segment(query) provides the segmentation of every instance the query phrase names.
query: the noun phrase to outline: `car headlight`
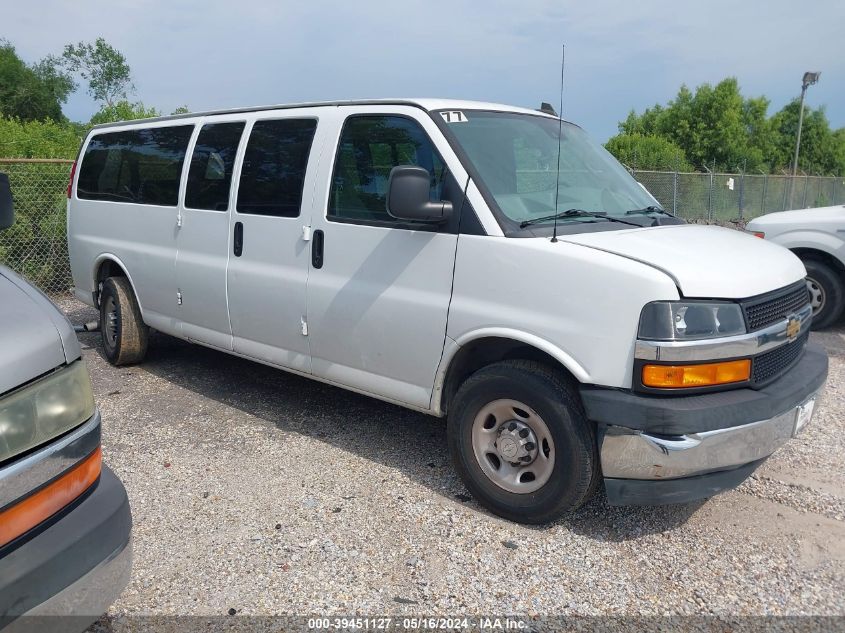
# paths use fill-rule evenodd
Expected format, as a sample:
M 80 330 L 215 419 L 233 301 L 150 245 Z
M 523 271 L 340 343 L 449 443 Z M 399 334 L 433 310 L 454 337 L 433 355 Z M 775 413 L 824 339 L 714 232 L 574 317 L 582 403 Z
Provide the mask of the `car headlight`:
M 640 339 L 660 341 L 678 341 L 714 338 L 743 334 L 746 330 L 743 316 L 740 306 L 736 303 L 712 301 L 657 301 L 646 305 L 641 314 L 638 335 Z
M 0 463 L 8 459 L 38 446 L 72 429 L 93 415 L 95 407 L 90 379 L 82 360 L 52 373 L 0 399 Z

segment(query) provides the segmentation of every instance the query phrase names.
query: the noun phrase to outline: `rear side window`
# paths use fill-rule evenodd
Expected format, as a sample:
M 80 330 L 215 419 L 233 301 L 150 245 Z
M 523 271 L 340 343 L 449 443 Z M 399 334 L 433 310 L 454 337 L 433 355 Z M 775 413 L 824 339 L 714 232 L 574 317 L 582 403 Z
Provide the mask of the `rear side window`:
M 241 122 L 204 125 L 199 134 L 191 159 L 185 198 L 185 207 L 207 210 L 226 211 L 228 207 L 230 188 L 235 157 L 245 123 Z
M 193 125 L 111 132 L 97 135 L 90 140 L 83 157 L 77 187 L 77 196 L 82 199 L 115 201 L 149 205 L 176 206 L 182 169 Z
M 405 117 L 363 115 L 350 117 L 346 122 L 342 131 L 337 154 L 328 211 L 329 218 L 353 221 L 384 223 L 400 222 L 388 214 L 386 208 L 387 185 L 392 168 L 399 165 L 414 165 L 424 167 L 431 174 L 430 200 L 440 200 L 445 166 L 426 133 L 416 121 Z
M 245 152 L 239 184 L 236 210 L 240 213 L 288 217 L 298 217 L 300 213 L 303 187 L 308 159 L 317 123 L 315 119 L 258 120 L 253 126 Z

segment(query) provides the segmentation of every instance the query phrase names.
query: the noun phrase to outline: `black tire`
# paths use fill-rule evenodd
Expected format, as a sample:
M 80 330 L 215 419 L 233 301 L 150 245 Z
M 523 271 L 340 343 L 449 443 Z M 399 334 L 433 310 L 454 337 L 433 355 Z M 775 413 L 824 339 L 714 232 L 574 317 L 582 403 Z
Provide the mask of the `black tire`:
M 815 297 L 814 302 L 821 301 L 821 306 L 814 306 L 813 320 L 811 329 L 816 330 L 831 326 L 840 318 L 845 307 L 845 292 L 842 277 L 837 271 L 827 264 L 821 261 L 810 258 L 803 260 L 807 273 L 807 281 L 811 294 Z
M 111 364 L 119 366 L 137 363 L 143 360 L 148 346 L 149 328 L 144 324 L 136 298 L 127 277 L 109 277 L 104 281 L 100 295 L 100 314 L 102 338 L 105 355 Z
M 451 406 L 447 424 L 448 443 L 454 465 L 467 488 L 482 505 L 499 516 L 518 522 L 536 524 L 548 523 L 581 506 L 594 492 L 600 481 L 598 453 L 593 425 L 587 420 L 575 386 L 561 374 L 537 362 L 521 360 L 499 362 L 482 368 L 467 379 L 459 389 Z M 485 473 L 473 449 L 473 425 L 480 412 L 490 404 L 503 400 L 515 400 L 528 406 L 541 418 L 552 438 L 555 455 L 550 477 L 538 490 L 527 493 L 518 493 L 505 490 Z

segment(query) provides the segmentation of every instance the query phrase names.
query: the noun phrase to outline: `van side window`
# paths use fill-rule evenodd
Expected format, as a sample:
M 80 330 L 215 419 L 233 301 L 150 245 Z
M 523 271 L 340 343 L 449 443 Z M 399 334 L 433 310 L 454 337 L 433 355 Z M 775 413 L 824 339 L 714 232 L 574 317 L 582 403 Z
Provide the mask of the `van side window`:
M 440 200 L 445 166 L 422 127 L 414 120 L 402 116 L 363 115 L 349 117 L 344 125 L 339 142 L 327 215 L 331 219 L 378 223 L 398 221 L 386 212 L 386 200 L 388 180 L 392 168 L 399 165 L 416 165 L 426 168 L 431 175 L 430 196 L 432 200 Z
M 258 120 L 253 126 L 246 149 L 240 177 L 237 201 L 237 212 L 241 213 L 289 217 L 298 217 L 300 213 L 302 194 L 309 154 L 317 124 L 315 119 Z
M 194 149 L 189 170 L 184 206 L 195 209 L 224 211 L 228 209 L 231 180 L 235 157 L 243 130 L 245 126 L 244 122 L 205 124 L 199 134 Z
M 98 134 L 90 140 L 82 160 L 76 195 L 81 199 L 115 201 L 149 205 L 176 206 L 182 169 L 193 125 L 130 130 Z

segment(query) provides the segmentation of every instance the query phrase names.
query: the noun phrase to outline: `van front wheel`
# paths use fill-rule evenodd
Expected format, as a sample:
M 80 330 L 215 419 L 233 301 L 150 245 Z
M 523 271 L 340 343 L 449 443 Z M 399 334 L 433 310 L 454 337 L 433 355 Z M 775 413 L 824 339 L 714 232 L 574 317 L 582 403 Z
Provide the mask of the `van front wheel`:
M 537 524 L 550 522 L 583 504 L 594 491 L 599 479 L 595 432 L 587 420 L 575 388 L 559 374 L 537 362 L 516 360 L 496 363 L 478 370 L 460 388 L 452 405 L 448 420 L 448 442 L 454 464 L 465 485 L 480 503 L 496 514 L 514 521 Z
M 138 304 L 127 278 L 123 277 L 109 277 L 104 281 L 100 295 L 100 312 L 102 339 L 106 357 L 111 364 L 118 366 L 137 363 L 143 360 L 147 350 L 149 329 L 143 322 Z

